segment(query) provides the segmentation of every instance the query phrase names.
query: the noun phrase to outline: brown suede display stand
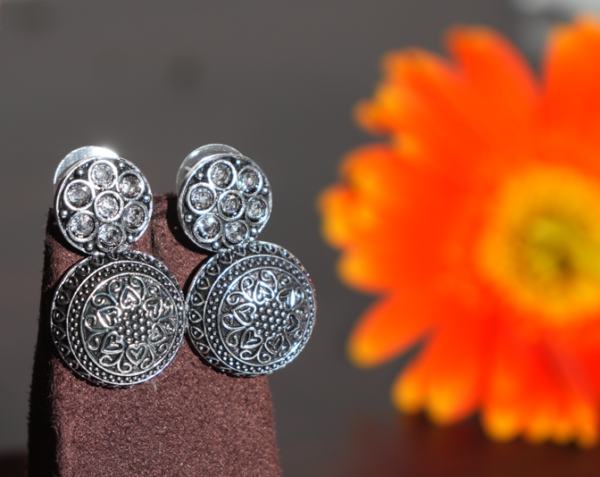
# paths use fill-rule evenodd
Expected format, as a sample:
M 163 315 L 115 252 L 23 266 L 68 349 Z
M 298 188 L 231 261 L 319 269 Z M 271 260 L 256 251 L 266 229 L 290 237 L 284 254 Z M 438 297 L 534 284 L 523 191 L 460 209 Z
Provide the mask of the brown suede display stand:
M 83 256 L 65 245 L 52 210 L 48 219 L 38 339 L 36 348 L 30 402 L 29 431 L 29 476 L 93 477 L 98 476 L 223 476 L 232 477 L 255 476 L 268 477 L 280 475 L 271 396 L 266 377 L 236 378 L 221 374 L 202 362 L 185 340 L 173 363 L 161 374 L 148 382 L 124 389 L 109 389 L 92 385 L 76 376 L 63 364 L 54 348 L 50 332 L 50 306 L 56 286 L 62 275 Z M 154 212 L 150 227 L 133 248 L 150 254 L 162 261 L 175 274 L 183 290 L 205 256 L 188 242 L 178 225 L 175 195 L 167 194 L 154 196 Z

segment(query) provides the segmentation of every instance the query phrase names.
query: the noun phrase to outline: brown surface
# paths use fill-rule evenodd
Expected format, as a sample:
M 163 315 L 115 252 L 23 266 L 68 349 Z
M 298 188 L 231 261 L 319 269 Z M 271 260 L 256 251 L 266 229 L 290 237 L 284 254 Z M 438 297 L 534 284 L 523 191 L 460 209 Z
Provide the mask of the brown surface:
M 38 341 L 36 349 L 30 408 L 29 437 L 29 475 L 33 477 L 59 475 L 64 477 L 123 476 L 130 475 L 153 476 L 280 476 L 271 395 L 266 377 L 250 379 L 233 378 L 216 372 L 201 362 L 186 341 L 173 362 L 164 372 L 150 382 L 127 389 L 109 389 L 93 386 L 78 378 L 64 366 L 55 352 L 49 329 L 49 308 L 57 281 L 81 256 L 67 248 L 62 239 L 52 212 L 48 220 Z M 183 286 L 204 256 L 181 244 L 176 221 L 175 198 L 172 194 L 155 196 L 155 209 L 151 226 L 134 248 L 151 254 L 165 263 Z

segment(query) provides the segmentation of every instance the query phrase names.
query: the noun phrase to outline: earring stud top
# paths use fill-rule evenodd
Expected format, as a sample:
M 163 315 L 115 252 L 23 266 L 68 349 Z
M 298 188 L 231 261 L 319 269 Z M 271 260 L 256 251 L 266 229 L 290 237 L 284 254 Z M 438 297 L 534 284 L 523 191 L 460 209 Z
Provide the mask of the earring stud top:
M 267 223 L 272 209 L 272 195 L 270 185 L 266 176 L 254 161 L 228 146 L 216 144 L 211 144 L 197 149 L 184 160 L 177 174 L 178 212 L 180 222 L 185 233 L 195 244 L 204 249 L 215 251 L 223 250 L 246 244 L 254 240 Z
M 132 163 L 118 156 L 115 152 L 108 149 L 94 146 L 87 146 L 73 151 L 61 161 L 55 174 L 55 209 L 60 229 L 66 239 L 73 247 L 88 254 L 115 252 L 123 251 L 140 238 L 147 228 L 152 214 L 152 195 L 149 183 L 139 169 Z

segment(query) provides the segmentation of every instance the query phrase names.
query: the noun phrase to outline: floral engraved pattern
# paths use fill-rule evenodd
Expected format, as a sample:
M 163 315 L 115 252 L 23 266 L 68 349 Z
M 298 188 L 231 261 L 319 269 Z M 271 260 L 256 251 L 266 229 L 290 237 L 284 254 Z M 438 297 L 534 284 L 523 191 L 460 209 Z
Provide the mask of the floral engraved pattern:
M 64 362 L 79 376 L 94 383 L 110 386 L 127 386 L 149 380 L 168 366 L 181 346 L 186 326 L 186 308 L 184 296 L 175 277 L 162 263 L 149 255 L 134 250 L 120 253 L 89 257 L 70 269 L 59 285 L 51 308 L 51 331 L 57 349 Z
M 208 362 L 222 371 L 237 375 L 256 375 L 267 374 L 287 364 L 297 356 L 307 343 L 313 328 L 316 314 L 316 300 L 313 286 L 308 274 L 297 259 L 283 248 L 264 242 L 254 242 L 247 246 L 220 253 L 209 260 L 194 279 L 188 296 L 190 337 L 197 350 Z
M 156 361 L 165 355 L 169 348 L 168 338 L 176 333 L 177 326 L 174 302 L 161 288 L 157 282 L 149 277 L 128 274 L 115 277 L 105 283 L 92 294 L 87 301 L 82 318 L 82 332 L 85 347 L 94 361 L 102 368 L 123 375 L 129 375 L 141 373 L 151 368 Z
M 234 284 L 221 306 L 221 314 L 222 318 L 220 330 L 227 348 L 249 364 L 266 364 L 282 358 L 301 341 L 302 333 L 301 323 L 305 323 L 309 312 L 303 299 L 304 293 L 299 282 L 286 272 L 267 269 L 261 269 L 245 275 Z

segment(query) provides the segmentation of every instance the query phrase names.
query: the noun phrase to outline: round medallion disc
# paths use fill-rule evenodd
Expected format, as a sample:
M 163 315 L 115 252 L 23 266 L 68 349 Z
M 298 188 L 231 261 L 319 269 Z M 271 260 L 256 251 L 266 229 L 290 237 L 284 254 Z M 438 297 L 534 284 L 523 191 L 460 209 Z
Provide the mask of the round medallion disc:
M 100 255 L 86 258 L 71 268 L 59 284 L 53 300 L 51 312 L 51 331 L 55 344 L 62 359 L 75 373 L 93 383 L 111 386 L 128 386 L 149 380 L 164 370 L 174 358 L 181 345 L 186 326 L 186 306 L 184 296 L 174 275 L 159 261 L 150 255 L 135 251 L 126 251 L 120 253 Z
M 281 247 L 265 242 L 252 242 L 245 247 L 239 247 L 219 253 L 208 260 L 193 280 L 187 299 L 189 310 L 188 328 L 191 340 L 198 351 L 209 363 L 222 371 L 236 375 L 252 376 L 268 374 L 286 365 L 300 353 L 308 341 L 315 322 L 316 312 L 316 299 L 314 287 L 308 274 L 297 258 Z
M 109 157 L 88 157 L 74 163 L 66 173 L 56 192 L 55 203 L 59 227 L 69 243 L 79 250 L 88 254 L 115 252 L 122 251 L 139 239 L 148 226 L 152 213 L 152 197 L 149 184 L 141 172 L 134 164 L 121 158 Z

